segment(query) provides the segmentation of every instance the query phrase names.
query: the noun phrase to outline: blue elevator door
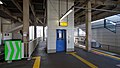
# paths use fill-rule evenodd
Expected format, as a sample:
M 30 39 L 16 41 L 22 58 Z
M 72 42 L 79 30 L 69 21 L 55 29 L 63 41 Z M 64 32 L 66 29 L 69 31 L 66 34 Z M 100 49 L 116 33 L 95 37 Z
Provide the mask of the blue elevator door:
M 66 30 L 64 29 L 57 29 L 56 31 L 57 35 L 56 42 L 56 51 L 59 52 L 67 50 L 66 49 Z

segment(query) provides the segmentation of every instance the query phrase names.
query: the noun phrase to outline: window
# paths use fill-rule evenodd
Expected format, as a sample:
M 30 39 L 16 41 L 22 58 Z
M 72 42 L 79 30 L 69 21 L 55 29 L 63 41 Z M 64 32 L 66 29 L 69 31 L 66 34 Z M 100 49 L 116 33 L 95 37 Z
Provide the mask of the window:
M 29 29 L 29 40 L 33 40 L 34 38 L 34 26 L 30 26 Z
M 115 33 L 116 33 L 116 22 L 114 22 L 110 20 L 105 19 L 104 22 L 104 27 Z

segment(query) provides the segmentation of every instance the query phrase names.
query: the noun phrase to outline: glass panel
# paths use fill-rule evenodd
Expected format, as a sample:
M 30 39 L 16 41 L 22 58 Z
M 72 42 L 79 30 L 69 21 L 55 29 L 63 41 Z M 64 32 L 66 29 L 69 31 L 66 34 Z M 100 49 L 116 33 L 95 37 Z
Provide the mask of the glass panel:
M 34 26 L 30 26 L 29 29 L 29 40 L 33 40 L 34 38 Z
M 110 20 L 105 19 L 104 24 L 105 28 L 109 29 L 111 31 L 116 33 L 116 22 L 114 22 Z
M 43 37 L 43 26 L 37 26 L 37 38 L 40 37 L 44 38 Z

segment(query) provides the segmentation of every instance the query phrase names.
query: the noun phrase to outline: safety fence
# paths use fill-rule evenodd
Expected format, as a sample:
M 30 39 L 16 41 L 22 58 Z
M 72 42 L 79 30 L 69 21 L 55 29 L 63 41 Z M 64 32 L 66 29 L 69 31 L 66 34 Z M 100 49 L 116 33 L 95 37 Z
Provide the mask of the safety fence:
M 0 61 L 4 60 L 4 46 L 1 45 L 0 48 Z
M 119 54 L 120 54 L 120 46 L 115 46 L 111 45 L 102 44 L 101 43 L 102 47 L 98 49 L 100 49 L 112 52 Z
M 120 54 L 120 46 L 116 46 L 103 44 L 99 44 L 102 46 L 98 47 L 94 47 L 94 48 L 107 51 L 115 53 Z M 85 47 L 85 43 L 82 41 L 78 41 L 78 42 L 80 45 L 84 45 Z M 92 46 L 93 46 L 93 45 L 92 44 Z
M 24 45 L 21 40 L 6 40 L 5 43 L 5 52 L 4 50 L 5 54 L 5 61 L 19 60 L 22 60 L 20 59 L 25 58 L 24 55 Z M 42 39 L 40 36 L 39 38 L 37 38 L 29 42 L 28 49 L 28 58 L 31 57 L 32 54 L 38 44 Z

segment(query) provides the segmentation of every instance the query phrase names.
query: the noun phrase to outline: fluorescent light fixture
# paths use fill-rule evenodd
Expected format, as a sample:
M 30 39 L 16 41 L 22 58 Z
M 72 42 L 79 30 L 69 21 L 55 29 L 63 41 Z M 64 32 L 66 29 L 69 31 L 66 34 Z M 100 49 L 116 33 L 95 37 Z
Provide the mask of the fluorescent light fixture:
M 110 21 L 111 24 L 116 25 L 116 23 Z
M 2 0 L 1 2 L 0 0 L 0 4 L 3 4 Z
M 72 9 L 70 10 L 66 13 L 64 14 L 60 20 L 60 22 L 67 16 L 73 11 Z
M 90 22 L 92 23 L 96 23 L 102 21 L 104 21 L 104 19 L 100 19 L 98 20 Z

